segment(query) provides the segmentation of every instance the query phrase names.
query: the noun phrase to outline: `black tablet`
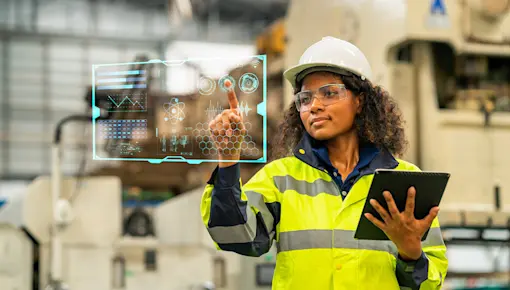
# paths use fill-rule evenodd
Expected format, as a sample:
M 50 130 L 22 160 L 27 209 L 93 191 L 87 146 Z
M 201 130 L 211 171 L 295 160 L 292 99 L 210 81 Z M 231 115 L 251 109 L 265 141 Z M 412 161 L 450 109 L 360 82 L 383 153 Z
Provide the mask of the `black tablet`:
M 370 213 L 375 217 L 382 220 L 380 216 L 370 203 L 370 199 L 375 199 L 388 211 L 388 207 L 383 194 L 384 191 L 390 191 L 399 210 L 402 211 L 405 209 L 408 188 L 412 186 L 416 187 L 415 206 L 415 210 L 414 214 L 417 219 L 422 219 L 427 216 L 432 208 L 439 205 L 447 184 L 450 177 L 450 173 L 438 172 L 410 171 L 400 171 L 396 170 L 378 169 L 375 173 L 363 210 L 359 223 L 354 236 L 356 239 L 371 240 L 389 240 L 386 234 L 365 217 L 365 213 Z M 428 230 L 422 239 L 422 241 L 428 236 Z

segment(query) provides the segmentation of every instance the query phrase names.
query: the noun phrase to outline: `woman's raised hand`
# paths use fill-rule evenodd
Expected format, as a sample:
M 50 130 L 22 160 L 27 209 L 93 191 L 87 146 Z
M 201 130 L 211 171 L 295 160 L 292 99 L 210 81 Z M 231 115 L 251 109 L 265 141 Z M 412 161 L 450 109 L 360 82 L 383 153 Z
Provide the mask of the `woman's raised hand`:
M 213 140 L 218 151 L 220 163 L 220 167 L 227 167 L 236 163 L 240 158 L 240 145 L 246 133 L 246 130 L 244 125 L 242 116 L 238 108 L 239 104 L 234 89 L 230 80 L 226 80 L 224 84 L 228 91 L 227 94 L 230 108 L 225 110 L 214 118 L 209 124 L 209 129 Z M 226 152 L 228 149 L 228 155 Z

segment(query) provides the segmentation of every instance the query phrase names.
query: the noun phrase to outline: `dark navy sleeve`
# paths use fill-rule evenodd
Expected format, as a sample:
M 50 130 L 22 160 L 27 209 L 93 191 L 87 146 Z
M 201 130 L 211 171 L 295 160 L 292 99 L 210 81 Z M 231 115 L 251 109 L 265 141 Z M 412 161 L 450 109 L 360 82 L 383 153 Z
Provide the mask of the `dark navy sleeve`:
M 412 261 L 403 261 L 399 255 L 397 260 L 396 271 L 396 275 L 398 282 L 401 287 L 406 287 L 410 289 L 417 290 L 419 289 L 421 284 L 427 279 L 428 275 L 428 271 L 429 261 L 423 251 L 422 254 L 418 260 Z
M 237 164 L 227 167 L 220 168 L 219 166 L 215 169 L 208 183 L 212 184 L 216 187 L 221 188 L 229 188 L 240 185 L 239 180 L 240 182 L 240 163 L 235 163 Z
M 208 183 L 214 186 L 211 193 L 210 215 L 207 227 L 211 236 L 221 250 L 230 251 L 249 256 L 259 256 L 267 252 L 270 248 L 272 243 L 273 237 L 271 233 L 274 229 L 274 216 L 279 216 L 279 204 L 273 203 L 258 203 L 257 206 L 260 211 L 256 214 L 248 208 L 248 201 L 241 199 L 242 191 L 240 177 L 240 166 L 238 162 L 237 164 L 223 168 L 216 167 Z M 246 193 L 252 196 L 260 195 L 260 200 L 262 197 L 258 192 L 250 191 Z
M 211 212 L 209 223 L 209 227 L 223 226 L 222 227 L 241 225 L 247 222 L 246 210 L 247 202 L 241 200 L 240 169 L 240 163 L 235 163 L 237 164 L 227 167 L 221 168 L 218 166 L 213 173 L 208 183 L 215 185 L 212 193 Z

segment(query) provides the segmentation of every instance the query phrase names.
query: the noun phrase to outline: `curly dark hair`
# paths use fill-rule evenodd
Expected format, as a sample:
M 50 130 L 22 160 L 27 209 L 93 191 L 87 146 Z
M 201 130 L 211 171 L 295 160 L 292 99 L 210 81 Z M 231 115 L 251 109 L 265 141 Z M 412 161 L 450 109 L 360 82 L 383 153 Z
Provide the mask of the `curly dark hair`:
M 385 148 L 391 153 L 396 156 L 401 156 L 407 148 L 408 143 L 406 139 L 402 114 L 397 104 L 387 91 L 379 86 L 374 86 L 367 80 L 362 80 L 358 77 L 353 75 L 350 76 L 338 75 L 345 85 L 345 87 L 357 96 L 362 96 L 362 106 L 361 113 L 356 116 L 355 123 L 360 142 L 368 142 L 372 143 L 379 148 Z M 283 119 L 279 127 L 279 131 L 273 141 L 272 148 L 272 160 L 284 157 L 289 156 L 294 148 L 300 140 L 305 132 L 305 128 L 301 121 L 300 114 L 297 110 L 294 101 L 285 112 Z M 295 93 L 299 91 L 301 85 L 298 85 Z

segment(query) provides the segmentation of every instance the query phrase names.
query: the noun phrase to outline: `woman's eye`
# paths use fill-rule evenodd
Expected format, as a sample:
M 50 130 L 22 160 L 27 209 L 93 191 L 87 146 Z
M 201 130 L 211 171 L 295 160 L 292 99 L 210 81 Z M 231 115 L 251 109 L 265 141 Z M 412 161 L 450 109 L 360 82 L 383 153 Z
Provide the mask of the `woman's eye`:
M 327 97 L 333 97 L 338 95 L 338 92 L 333 90 L 329 90 L 331 91 L 327 91 L 325 95 Z
M 302 96 L 301 98 L 301 102 L 303 103 L 307 103 L 310 102 L 311 98 L 308 96 Z

